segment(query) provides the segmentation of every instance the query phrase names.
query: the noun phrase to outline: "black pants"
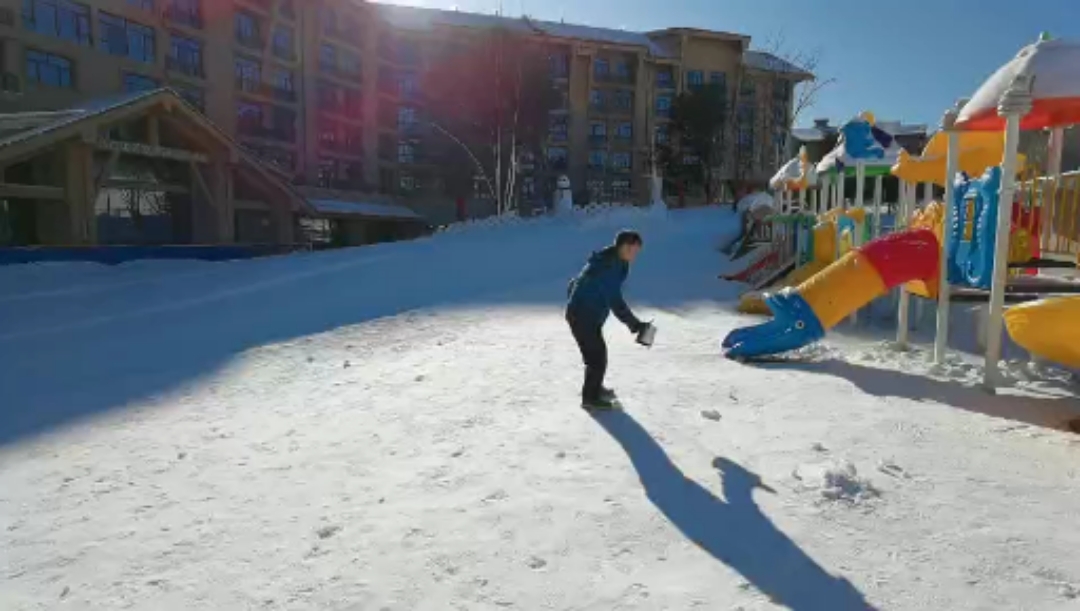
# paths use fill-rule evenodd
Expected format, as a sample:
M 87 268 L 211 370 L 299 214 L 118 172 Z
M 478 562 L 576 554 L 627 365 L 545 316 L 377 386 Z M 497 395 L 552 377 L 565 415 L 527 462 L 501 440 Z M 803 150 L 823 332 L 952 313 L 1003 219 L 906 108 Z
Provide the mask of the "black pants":
M 607 347 L 602 332 L 602 326 L 591 323 L 584 323 L 568 313 L 567 318 L 571 330 L 581 352 L 585 366 L 585 376 L 582 391 L 582 400 L 591 401 L 599 399 L 607 367 Z

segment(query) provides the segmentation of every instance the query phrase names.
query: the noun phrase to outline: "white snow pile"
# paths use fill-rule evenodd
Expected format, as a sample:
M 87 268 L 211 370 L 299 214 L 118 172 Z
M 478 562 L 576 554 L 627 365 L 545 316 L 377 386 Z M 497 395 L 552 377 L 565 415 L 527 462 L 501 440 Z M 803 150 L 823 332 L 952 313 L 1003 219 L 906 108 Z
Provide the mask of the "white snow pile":
M 879 498 L 880 492 L 869 479 L 860 476 L 854 464 L 845 460 L 822 463 L 802 465 L 795 470 L 793 477 L 800 482 L 803 489 L 817 492 L 824 500 L 857 505 Z
M 667 212 L 666 207 L 646 206 L 635 206 L 631 204 L 615 203 L 591 203 L 585 206 L 573 207 L 565 214 L 556 215 L 520 216 L 515 209 L 503 214 L 457 222 L 441 227 L 439 232 L 452 233 L 524 224 L 579 222 L 584 219 L 607 219 L 615 215 L 627 219 L 642 218 L 651 216 L 662 218 Z
M 731 329 L 761 320 L 732 312 L 742 287 L 716 279 L 737 266 L 713 247 L 739 234 L 739 214 L 715 208 L 652 213 L 646 208 L 584 210 L 570 218 L 502 219 L 409 242 L 225 263 L 144 262 L 114 267 L 77 264 L 0 267 L 0 610 L 12 611 L 418 610 L 798 609 L 899 611 L 1012 609 L 1075 610 L 1080 583 L 1080 493 L 1080 437 L 1062 429 L 1080 410 L 1070 382 L 1022 369 L 994 396 L 965 381 L 978 373 L 977 357 L 957 353 L 956 374 L 934 375 L 927 358 L 925 326 L 912 331 L 913 351 L 887 349 L 894 313 L 860 312 L 864 325 L 841 324 L 819 345 L 768 362 L 736 363 L 720 357 L 719 340 Z M 617 390 L 625 411 L 592 416 L 580 410 L 581 357 L 564 320 L 566 282 L 623 227 L 642 231 L 646 244 L 625 285 L 634 313 L 664 330 L 648 351 L 614 318 L 605 329 L 611 363 L 607 383 Z

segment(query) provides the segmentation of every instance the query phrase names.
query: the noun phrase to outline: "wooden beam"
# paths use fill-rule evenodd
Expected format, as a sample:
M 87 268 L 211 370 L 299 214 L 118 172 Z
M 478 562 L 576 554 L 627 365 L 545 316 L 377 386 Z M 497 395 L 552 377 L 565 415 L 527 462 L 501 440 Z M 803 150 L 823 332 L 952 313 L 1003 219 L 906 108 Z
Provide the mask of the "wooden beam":
M 106 151 L 111 151 L 154 158 L 168 159 L 185 162 L 209 163 L 209 158 L 206 154 L 184 150 L 146 144 L 111 140 L 102 138 L 93 143 L 96 149 Z
M 103 182 L 102 188 L 119 189 L 131 189 L 152 192 L 157 192 L 183 194 L 190 193 L 190 188 L 182 185 L 158 183 L 134 180 L 128 180 L 108 179 Z
M 65 200 L 65 191 L 63 187 L 9 183 L 0 183 L 0 197 L 7 198 L 37 199 L 54 200 Z

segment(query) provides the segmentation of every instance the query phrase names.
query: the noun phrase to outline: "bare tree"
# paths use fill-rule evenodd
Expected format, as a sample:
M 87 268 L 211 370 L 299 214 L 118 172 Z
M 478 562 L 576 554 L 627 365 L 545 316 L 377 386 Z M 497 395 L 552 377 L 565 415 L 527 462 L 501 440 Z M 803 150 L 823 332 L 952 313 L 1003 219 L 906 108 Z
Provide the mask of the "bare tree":
M 524 156 L 538 157 L 548 126 L 550 110 L 555 107 L 558 96 L 550 78 L 548 58 L 542 43 L 500 27 L 476 36 L 472 41 L 440 54 L 430 65 L 421 88 L 428 100 L 424 120 L 438 132 L 438 140 L 433 139 L 427 143 L 437 154 L 434 160 L 440 165 L 446 184 L 456 184 L 460 195 L 463 173 L 483 186 L 483 194 L 495 200 L 496 213 L 502 214 L 516 208 Z
M 821 92 L 836 82 L 836 78 L 819 76 L 822 54 L 820 49 L 805 51 L 791 48 L 784 34 L 780 33 L 767 39 L 763 45 L 751 51 L 754 55 L 753 61 L 745 62 L 736 75 L 728 125 L 731 132 L 730 166 L 725 168 L 725 174 L 731 177 L 733 191 L 744 187 L 748 176 L 756 169 L 764 171 L 779 167 L 783 162 L 792 129 L 817 102 Z M 763 142 L 767 144 L 765 149 L 760 148 Z

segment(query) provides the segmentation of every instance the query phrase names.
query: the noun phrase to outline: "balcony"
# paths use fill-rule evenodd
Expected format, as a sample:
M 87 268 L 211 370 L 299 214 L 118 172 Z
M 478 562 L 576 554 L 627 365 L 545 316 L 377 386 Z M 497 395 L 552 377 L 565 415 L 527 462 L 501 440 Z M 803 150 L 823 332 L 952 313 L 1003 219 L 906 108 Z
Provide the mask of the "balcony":
M 237 43 L 245 47 L 258 50 L 262 49 L 264 45 L 263 37 L 257 33 L 250 33 L 239 31 L 235 31 L 235 39 Z
M 169 71 L 204 79 L 205 75 L 202 64 L 183 60 L 173 56 L 167 56 L 166 61 L 166 66 Z
M 241 0 L 240 3 L 257 9 L 265 13 L 271 12 L 272 6 L 272 0 Z
M 281 0 L 278 10 L 278 14 L 283 17 L 290 20 L 294 20 L 296 16 L 293 0 Z
M 294 127 L 272 126 L 269 127 L 258 124 L 246 123 L 241 122 L 237 126 L 237 134 L 242 137 L 250 137 L 276 141 L 292 144 L 296 142 L 296 131 Z
M 189 7 L 180 7 L 171 3 L 165 7 L 164 13 L 166 18 L 173 23 L 195 29 L 202 29 L 204 26 L 204 18 L 201 8 L 197 8 L 193 10 Z
M 608 72 L 608 73 L 594 74 L 594 82 L 602 84 L 633 84 L 635 80 L 633 73 L 627 73 L 621 74 Z
M 289 62 L 293 62 L 298 58 L 294 47 L 290 47 L 277 45 L 273 45 L 271 50 L 273 55 L 275 58 Z

